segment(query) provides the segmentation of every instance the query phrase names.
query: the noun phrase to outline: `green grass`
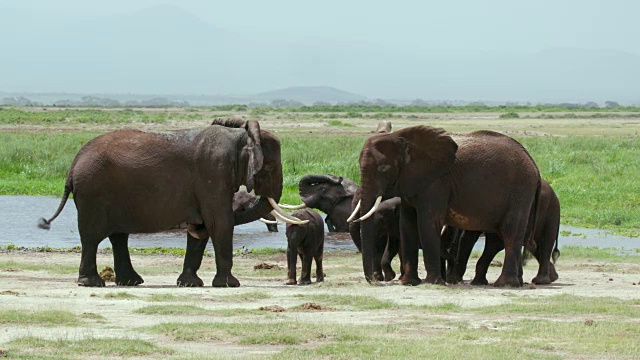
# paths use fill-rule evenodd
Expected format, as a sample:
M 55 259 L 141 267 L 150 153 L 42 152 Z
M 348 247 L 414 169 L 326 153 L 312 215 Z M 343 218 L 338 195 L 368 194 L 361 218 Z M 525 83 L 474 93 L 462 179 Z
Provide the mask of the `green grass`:
M 87 124 L 114 125 L 128 123 L 164 124 L 168 119 L 183 118 L 194 118 L 194 114 L 189 115 L 183 114 L 151 113 L 146 113 L 142 111 L 125 110 L 115 111 L 108 111 L 96 109 L 68 109 L 57 111 L 40 111 L 24 109 L 6 108 L 0 111 L 0 124 L 23 125 L 72 125 Z
M 104 338 L 89 338 L 81 340 L 48 340 L 36 337 L 29 336 L 10 341 L 8 355 L 11 358 L 49 358 L 53 359 L 70 358 L 83 358 L 99 356 L 100 357 L 121 357 L 125 358 L 158 355 L 170 355 L 175 352 L 170 349 L 162 348 L 146 340 L 134 339 Z
M 0 269 L 8 269 L 30 271 L 46 271 L 53 274 L 70 274 L 75 273 L 79 270 L 77 266 L 70 265 L 48 264 L 39 265 L 35 264 L 28 264 L 19 262 L 11 261 L 0 261 Z
M 560 248 L 561 256 L 558 261 L 569 260 L 592 260 L 612 263 L 631 263 L 640 264 L 640 256 L 626 253 L 621 253 L 619 249 L 615 248 L 584 247 L 572 245 L 574 246 L 563 246 Z
M 151 305 L 153 306 L 148 306 L 137 309 L 133 312 L 136 314 L 149 315 L 178 315 L 187 316 L 204 315 L 208 314 L 208 310 L 200 307 L 189 305 Z
M 475 308 L 470 311 L 482 314 L 500 314 L 501 316 L 507 314 L 535 314 L 542 317 L 553 317 L 553 315 L 579 315 L 618 316 L 625 319 L 640 319 L 640 300 L 624 300 L 608 297 L 585 297 L 563 294 L 544 298 L 522 297 L 516 298 L 513 303 L 487 307 Z
M 562 206 L 562 223 L 586 227 L 609 228 L 631 235 L 640 235 L 640 182 L 636 179 L 640 170 L 640 139 L 636 136 L 588 136 L 546 137 L 526 137 L 518 139 L 527 147 L 538 164 L 543 176 L 553 187 L 560 199 Z M 61 196 L 68 168 L 80 146 L 97 135 L 93 133 L 34 133 L 0 132 L 0 194 L 32 194 Z M 301 176 L 312 173 L 330 173 L 340 175 L 359 182 L 358 158 L 360 150 L 367 135 L 326 135 L 301 133 L 278 133 L 281 140 L 284 177 L 283 183 L 284 189 L 281 203 L 300 204 L 297 186 Z
M 105 300 L 106 299 L 127 300 L 134 299 L 138 298 L 138 297 L 132 294 L 125 292 L 112 292 L 104 295 Z
M 53 310 L 34 311 L 18 310 L 0 310 L 0 324 L 7 325 L 34 326 L 74 326 L 82 323 L 78 316 L 69 311 Z

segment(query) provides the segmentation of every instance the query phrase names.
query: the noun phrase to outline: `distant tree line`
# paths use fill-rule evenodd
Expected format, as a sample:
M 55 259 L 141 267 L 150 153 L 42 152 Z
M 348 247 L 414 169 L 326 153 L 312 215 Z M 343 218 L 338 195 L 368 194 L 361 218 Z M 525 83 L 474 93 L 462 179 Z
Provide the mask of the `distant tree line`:
M 85 96 L 77 100 L 72 100 L 66 99 L 54 101 L 52 104 L 46 106 L 72 107 L 111 107 L 115 108 L 122 107 L 191 107 L 188 101 L 176 101 L 167 99 L 163 97 L 155 97 L 150 99 L 140 100 L 129 100 L 122 102 L 113 99 L 94 96 Z M 6 97 L 0 100 L 0 105 L 9 106 L 45 106 L 43 103 L 34 101 L 22 96 Z

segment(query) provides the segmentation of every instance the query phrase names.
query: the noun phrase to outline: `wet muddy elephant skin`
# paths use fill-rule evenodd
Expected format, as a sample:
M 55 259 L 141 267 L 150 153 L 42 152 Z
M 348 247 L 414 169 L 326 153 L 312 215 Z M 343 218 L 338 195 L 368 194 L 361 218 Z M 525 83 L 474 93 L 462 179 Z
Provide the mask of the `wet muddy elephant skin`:
M 380 199 L 399 196 L 402 200 L 400 211 L 401 246 L 403 274 L 400 280 L 404 285 L 417 285 L 424 282 L 418 277 L 418 249 L 421 244 L 427 273 L 424 283 L 444 283 L 441 265 L 441 229 L 445 224 L 464 229 L 495 232 L 504 240 L 506 255 L 501 275 L 493 285 L 522 287 L 522 246 L 533 234 L 540 183 L 540 175 L 534 160 L 520 143 L 510 137 L 490 131 L 479 131 L 466 134 L 449 134 L 442 129 L 425 126 L 416 126 L 402 129 L 390 134 L 373 135 L 365 142 L 360 155 L 360 165 L 362 196 L 360 216 L 367 214 Z M 374 281 L 373 271 L 381 260 L 375 249 L 375 224 L 370 218 L 361 221 L 363 271 L 367 281 Z
M 116 283 L 120 285 L 139 285 L 144 281 L 133 269 L 128 250 L 128 236 L 132 233 L 150 233 L 166 230 L 184 222 L 191 224 L 203 224 L 213 243 L 217 271 L 212 283 L 216 287 L 239 286 L 239 282 L 232 274 L 232 241 L 234 225 L 255 221 L 273 210 L 266 197 L 279 201 L 282 190 L 282 170 L 279 140 L 267 131 L 261 131 L 258 122 L 230 119 L 216 119 L 211 126 L 201 129 L 163 133 L 154 133 L 135 130 L 119 130 L 102 135 L 86 143 L 77 153 L 67 176 L 63 198 L 55 215 L 50 220 L 40 219 L 39 226 L 47 229 L 63 208 L 70 193 L 74 194 L 74 200 L 78 214 L 78 226 L 82 247 L 82 257 L 79 271 L 78 286 L 105 286 L 96 269 L 96 254 L 99 243 L 108 236 L 113 248 Z M 207 242 L 187 234 L 187 250 L 183 271 L 178 280 L 179 285 L 202 286 L 202 281 L 196 274 Z M 242 184 L 262 197 L 250 211 L 234 213 L 232 207 L 233 195 Z
M 322 282 L 324 279 L 324 275 L 322 263 L 323 257 L 324 235 L 324 227 L 322 218 L 316 211 L 309 209 L 304 209 L 293 213 L 293 216 L 301 220 L 309 220 L 308 223 L 302 225 L 286 224 L 286 235 L 288 244 L 287 251 L 288 278 L 287 285 L 306 285 L 311 284 L 311 270 L 312 260 L 315 260 L 316 266 L 316 282 Z M 296 282 L 296 264 L 298 255 L 301 259 L 302 265 L 300 280 Z
M 299 195 L 307 207 L 318 209 L 326 214 L 325 220 L 329 232 L 349 232 L 349 227 L 346 220 L 352 212 L 351 207 L 351 203 L 354 195 L 358 188 L 357 184 L 346 178 L 330 174 L 311 174 L 303 177 L 299 182 Z
M 539 265 L 537 275 L 530 281 L 534 284 L 549 284 L 557 280 L 558 276 L 553 263 L 559 255 L 558 242 L 560 219 L 560 201 L 551 187 L 546 181 L 542 180 L 539 202 L 538 214 L 532 243 L 525 244 L 525 249 L 535 257 Z M 458 238 L 443 240 L 452 242 L 455 254 L 451 254 L 453 260 L 449 263 L 446 280 L 450 283 L 456 283 L 461 282 L 473 247 L 482 232 L 476 231 L 453 232 L 451 236 Z M 486 275 L 490 264 L 496 254 L 504 249 L 504 242 L 494 233 L 486 233 L 485 238 L 485 248 L 476 266 L 475 278 L 470 283 L 474 285 L 488 285 Z

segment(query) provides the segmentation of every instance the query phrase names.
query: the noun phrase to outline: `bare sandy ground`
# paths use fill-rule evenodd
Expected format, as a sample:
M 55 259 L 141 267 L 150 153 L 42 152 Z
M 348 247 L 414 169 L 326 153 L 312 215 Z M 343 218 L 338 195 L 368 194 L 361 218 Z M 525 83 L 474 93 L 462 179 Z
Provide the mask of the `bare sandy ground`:
M 20 326 L 0 324 L 0 348 L 8 341 L 27 336 L 36 336 L 51 339 L 81 339 L 87 337 L 122 337 L 148 340 L 166 346 L 196 354 L 215 352 L 232 349 L 237 352 L 256 355 L 281 351 L 281 346 L 242 346 L 226 342 L 183 343 L 170 341 L 162 336 L 140 331 L 140 328 L 170 321 L 191 322 L 204 321 L 202 316 L 135 315 L 134 310 L 151 305 L 165 305 L 188 304 L 211 310 L 248 309 L 254 310 L 268 306 L 278 306 L 288 310 L 277 314 L 279 319 L 293 319 L 304 322 L 339 324 L 400 324 L 418 320 L 414 312 L 405 314 L 401 308 L 406 305 L 427 305 L 454 304 L 467 308 L 506 304 L 523 297 L 544 301 L 547 297 L 564 294 L 589 297 L 613 297 L 621 299 L 640 299 L 640 264 L 608 264 L 591 261 L 560 261 L 557 265 L 560 278 L 556 283 L 546 286 L 526 285 L 520 289 L 485 287 L 474 287 L 467 284 L 448 286 L 423 285 L 416 287 L 407 287 L 399 285 L 371 286 L 364 281 L 360 267 L 359 253 L 343 253 L 325 254 L 325 270 L 327 277 L 325 283 L 308 286 L 285 286 L 286 264 L 284 254 L 271 255 L 265 258 L 252 257 L 235 257 L 234 272 L 243 285 L 239 288 L 179 288 L 174 285 L 182 266 L 182 257 L 171 255 L 133 255 L 133 264 L 145 280 L 145 284 L 134 287 L 118 287 L 111 283 L 105 288 L 90 288 L 78 287 L 75 282 L 80 257 L 79 253 L 0 252 L 0 310 L 29 310 L 33 311 L 64 310 L 77 314 L 99 314 L 104 320 L 72 327 Z M 287 311 L 308 301 L 305 297 L 314 295 L 346 296 L 359 295 L 396 303 L 400 309 L 353 310 L 331 309 L 330 304 L 317 304 L 333 311 Z M 476 325 L 495 320 L 512 320 L 518 316 L 510 315 L 507 319 L 495 314 L 445 312 L 428 316 L 452 321 L 463 320 Z M 210 284 L 214 272 L 213 258 L 205 258 L 200 274 L 206 285 Z M 215 322 L 237 322 L 256 321 L 254 316 L 215 316 Z M 282 270 L 254 270 L 254 266 L 264 261 L 280 266 Z M 99 268 L 112 265 L 112 255 L 103 252 L 98 258 Z M 525 280 L 532 279 L 538 265 L 533 261 L 525 267 Z M 178 297 L 168 301 L 152 301 L 152 296 L 168 294 Z M 499 267 L 491 267 L 488 279 L 491 281 L 498 277 Z M 464 279 L 472 278 L 474 259 Z M 126 293 L 130 298 L 113 297 L 119 293 Z M 590 314 L 589 319 L 597 319 L 599 314 Z M 29 265 L 46 267 L 32 270 Z M 540 313 L 541 318 L 554 318 Z

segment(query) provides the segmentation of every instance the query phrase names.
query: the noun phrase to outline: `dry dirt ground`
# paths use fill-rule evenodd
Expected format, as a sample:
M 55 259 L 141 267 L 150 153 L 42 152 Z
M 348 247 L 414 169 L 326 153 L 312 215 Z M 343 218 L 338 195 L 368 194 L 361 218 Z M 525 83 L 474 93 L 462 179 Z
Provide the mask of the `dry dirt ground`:
M 536 318 L 557 321 L 558 316 L 551 314 L 511 314 L 503 316 L 499 313 L 464 311 L 475 308 L 514 303 L 525 298 L 543 303 L 551 297 L 562 295 L 585 297 L 611 297 L 626 300 L 640 300 L 640 265 L 636 263 L 603 263 L 587 260 L 559 260 L 557 266 L 560 278 L 556 283 L 546 286 L 525 285 L 522 289 L 474 287 L 467 284 L 443 286 L 427 285 L 408 287 L 399 285 L 373 286 L 366 283 L 362 275 L 359 254 L 352 252 L 334 252 L 325 254 L 325 282 L 308 286 L 286 286 L 286 260 L 283 253 L 260 256 L 235 256 L 234 273 L 242 283 L 240 288 L 210 288 L 214 270 L 213 257 L 206 257 L 199 274 L 208 286 L 200 288 L 177 288 L 175 283 L 182 266 L 182 257 L 175 255 L 132 255 L 134 266 L 145 280 L 145 284 L 134 287 L 120 287 L 108 282 L 106 288 L 79 288 L 75 282 L 80 253 L 5 251 L 0 254 L 0 310 L 35 311 L 64 310 L 78 315 L 97 314 L 97 320 L 86 320 L 81 325 L 67 326 L 0 323 L 0 350 L 14 339 L 30 336 L 52 339 L 76 340 L 101 337 L 143 339 L 189 356 L 223 355 L 231 350 L 235 355 L 257 357 L 276 354 L 287 348 L 286 344 L 239 344 L 231 339 L 209 339 L 197 341 L 180 341 L 163 334 L 140 331 L 151 326 L 168 322 L 256 323 L 256 325 L 290 321 L 301 323 L 341 325 L 385 325 L 394 324 L 414 326 L 416 321 L 437 319 L 441 323 L 464 321 L 468 327 L 477 328 L 496 321 L 515 321 L 521 318 Z M 205 309 L 209 313 L 193 315 L 135 313 L 139 309 L 158 305 L 190 305 Z M 597 321 L 607 314 L 570 315 L 572 321 Z M 112 254 L 103 252 L 98 255 L 99 269 L 113 264 Z M 525 268 L 525 282 L 535 275 L 537 263 L 532 260 Z M 459 311 L 428 311 L 428 306 L 459 306 Z M 491 267 L 488 279 L 492 282 L 498 275 L 500 267 Z M 472 278 L 475 259 L 471 259 L 465 280 Z M 363 303 L 373 299 L 384 304 L 358 305 L 359 298 Z M 416 306 L 426 306 L 424 311 L 415 310 Z M 263 263 L 277 265 L 269 269 Z

